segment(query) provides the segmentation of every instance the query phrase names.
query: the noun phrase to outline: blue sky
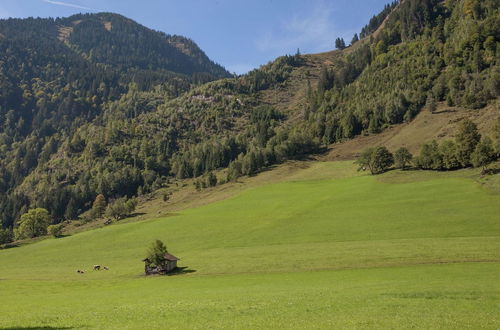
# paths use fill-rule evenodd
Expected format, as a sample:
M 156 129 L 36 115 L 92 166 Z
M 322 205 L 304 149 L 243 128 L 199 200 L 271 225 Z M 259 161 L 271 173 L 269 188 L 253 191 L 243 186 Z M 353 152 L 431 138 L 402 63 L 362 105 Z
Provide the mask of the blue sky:
M 378 13 L 389 0 L 66 0 L 0 0 L 0 18 L 15 17 L 56 17 L 67 16 L 81 12 L 95 12 L 104 11 L 118 13 L 131 18 L 148 27 L 171 34 L 179 34 L 193 39 L 207 54 L 210 58 L 226 67 L 231 72 L 242 73 L 264 64 L 280 55 L 295 53 L 298 48 L 303 53 L 315 53 L 333 49 L 334 39 L 339 36 L 344 37 L 349 43 L 354 33 L 360 30 L 374 14 Z

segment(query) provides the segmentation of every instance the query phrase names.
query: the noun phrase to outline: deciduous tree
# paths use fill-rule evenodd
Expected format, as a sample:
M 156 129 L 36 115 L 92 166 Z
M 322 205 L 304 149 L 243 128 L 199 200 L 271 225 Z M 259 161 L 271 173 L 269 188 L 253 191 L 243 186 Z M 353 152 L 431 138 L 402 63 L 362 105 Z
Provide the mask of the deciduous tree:
M 443 166 L 443 158 L 440 152 L 438 144 L 434 139 L 431 143 L 426 143 L 421 146 L 420 154 L 416 157 L 415 162 L 416 166 L 422 169 L 442 170 Z
M 135 198 L 127 199 L 127 197 L 123 197 L 116 200 L 108 205 L 105 212 L 106 216 L 119 220 L 124 218 L 132 213 L 135 209 L 137 205 L 137 201 Z
M 27 213 L 22 215 L 18 223 L 18 227 L 16 228 L 15 233 L 16 239 L 32 238 L 44 235 L 47 233 L 47 228 L 51 221 L 51 219 L 47 210 L 42 208 L 30 209 Z
M 413 157 L 411 153 L 409 152 L 407 148 L 403 147 L 401 147 L 396 151 L 394 155 L 395 167 L 399 169 L 405 170 L 407 165 L 410 164 Z
M 472 163 L 474 167 L 482 167 L 484 171 L 487 166 L 494 161 L 496 157 L 495 152 L 492 141 L 489 137 L 485 137 L 476 147 L 475 151 L 472 153 L 471 157 Z
M 371 174 L 380 174 L 388 169 L 394 164 L 394 160 L 393 156 L 386 147 L 382 146 L 377 147 L 365 149 L 361 154 L 357 161 L 356 161 L 359 166 L 359 170 L 366 170 L 367 167 L 370 170 Z
M 439 149 L 442 156 L 442 160 L 443 168 L 447 170 L 455 169 L 460 167 L 460 163 L 458 159 L 457 152 L 457 147 L 455 142 L 451 140 L 446 140 L 440 145 Z
M 481 138 L 481 136 L 478 131 L 477 125 L 469 119 L 465 119 L 460 123 L 456 137 L 457 149 L 457 154 L 459 162 L 465 167 L 471 165 L 471 155 L 474 151 Z

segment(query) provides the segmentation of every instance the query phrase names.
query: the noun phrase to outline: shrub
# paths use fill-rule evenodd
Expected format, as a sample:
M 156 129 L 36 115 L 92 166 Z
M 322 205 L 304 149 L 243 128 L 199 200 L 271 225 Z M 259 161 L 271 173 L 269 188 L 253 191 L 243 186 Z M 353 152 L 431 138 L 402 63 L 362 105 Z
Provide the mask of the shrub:
M 217 185 L 217 179 L 216 175 L 212 172 L 209 172 L 207 176 L 207 186 L 209 187 L 213 187 Z
M 6 229 L 0 228 L 0 244 L 4 244 L 11 243 L 13 240 L 13 233 L 10 229 Z
M 49 225 L 47 228 L 47 230 L 48 234 L 54 237 L 59 237 L 62 235 L 62 231 L 64 226 L 61 222 L 60 224 Z
M 135 209 L 137 205 L 137 201 L 135 198 L 127 199 L 127 197 L 123 197 L 116 200 L 108 205 L 105 212 L 106 216 L 119 220 L 124 218 L 132 213 Z

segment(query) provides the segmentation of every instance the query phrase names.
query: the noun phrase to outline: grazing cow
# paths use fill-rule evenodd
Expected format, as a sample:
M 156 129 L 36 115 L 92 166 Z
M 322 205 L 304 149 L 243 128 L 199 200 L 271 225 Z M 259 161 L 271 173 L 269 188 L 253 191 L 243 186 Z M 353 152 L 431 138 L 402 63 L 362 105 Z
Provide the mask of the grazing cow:
M 96 270 L 100 270 L 101 268 L 101 266 L 99 265 L 94 265 L 93 268 L 94 272 Z
M 77 273 L 83 274 L 86 272 L 82 270 L 77 270 Z
M 104 270 L 108 270 L 110 269 L 106 266 L 104 266 L 103 268 Z

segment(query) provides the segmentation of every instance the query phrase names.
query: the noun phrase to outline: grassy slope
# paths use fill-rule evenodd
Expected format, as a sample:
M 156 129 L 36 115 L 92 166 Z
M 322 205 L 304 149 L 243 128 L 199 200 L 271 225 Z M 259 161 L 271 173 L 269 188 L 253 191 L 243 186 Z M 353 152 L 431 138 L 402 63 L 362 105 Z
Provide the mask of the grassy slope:
M 19 248 L 0 251 L 0 326 L 64 326 L 132 328 L 195 327 L 239 328 L 244 327 L 395 327 L 403 325 L 418 327 L 499 327 L 496 312 L 499 306 L 500 288 L 497 280 L 500 257 L 500 195 L 489 192 L 468 177 L 475 175 L 474 169 L 438 175 L 421 175 L 426 172 L 390 172 L 378 178 L 356 174 L 350 162 L 312 162 L 309 167 L 279 168 L 252 179 L 247 190 L 236 184 L 225 188 L 233 191 L 212 190 L 213 196 L 221 195 L 220 201 L 180 211 L 176 215 L 146 221 L 116 225 L 85 232 L 61 239 L 51 239 Z M 182 258 L 181 266 L 196 271 L 178 276 L 143 278 L 141 260 L 147 246 L 155 237 L 165 240 L 173 253 Z M 109 272 L 88 272 L 84 275 L 75 274 L 76 269 L 89 269 L 96 262 L 111 267 Z
M 433 140 L 441 141 L 447 139 L 453 139 L 457 130 L 458 125 L 463 119 L 468 118 L 476 123 L 481 134 L 485 136 L 492 136 L 495 121 L 500 115 L 500 101 L 496 100 L 483 109 L 475 110 L 465 109 L 457 107 L 450 107 L 443 103 L 439 105 L 438 109 L 435 113 L 431 113 L 426 109 L 422 110 L 411 122 L 405 124 L 395 125 L 385 130 L 381 133 L 367 136 L 359 136 L 351 140 L 332 145 L 326 159 L 330 160 L 353 159 L 365 148 L 369 146 L 374 146 L 383 145 L 394 151 L 403 146 L 407 148 L 414 154 L 418 154 L 420 148 L 423 143 L 427 143 Z

